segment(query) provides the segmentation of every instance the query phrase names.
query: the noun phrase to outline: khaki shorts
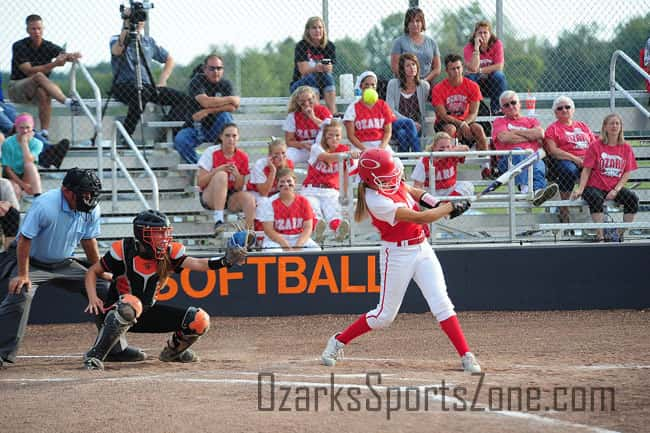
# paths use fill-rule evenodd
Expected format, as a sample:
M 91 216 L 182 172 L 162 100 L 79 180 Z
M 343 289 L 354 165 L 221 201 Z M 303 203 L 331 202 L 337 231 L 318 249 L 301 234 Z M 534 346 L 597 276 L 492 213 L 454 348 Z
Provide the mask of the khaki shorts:
M 29 77 L 19 80 L 11 80 L 8 85 L 7 89 L 8 95 L 12 102 L 17 103 L 26 103 L 37 104 L 38 100 L 36 94 L 37 84 Z

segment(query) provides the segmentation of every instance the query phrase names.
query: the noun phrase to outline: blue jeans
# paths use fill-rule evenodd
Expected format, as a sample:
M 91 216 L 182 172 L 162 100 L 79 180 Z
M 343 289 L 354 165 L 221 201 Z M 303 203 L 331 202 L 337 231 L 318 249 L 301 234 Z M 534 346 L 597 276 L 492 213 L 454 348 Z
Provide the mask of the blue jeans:
M 399 118 L 392 123 L 392 130 L 393 136 L 397 139 L 399 152 L 407 152 L 411 151 L 416 152 L 421 152 L 420 141 L 415 123 L 411 118 Z
M 535 191 L 543 188 L 547 186 L 546 177 L 546 167 L 543 161 L 537 160 L 533 165 L 533 190 Z M 525 167 L 520 174 L 515 177 L 515 185 L 528 185 L 528 167 Z M 497 165 L 500 173 L 505 173 L 508 169 L 508 156 L 503 156 L 499 158 Z M 513 166 L 525 159 L 527 155 L 512 155 L 512 164 Z M 512 150 L 521 150 L 519 147 Z
M 581 168 L 571 161 L 567 160 L 550 159 L 551 167 L 551 171 L 556 179 L 560 192 L 571 192 L 581 173 Z
M 217 115 L 211 128 L 207 131 L 202 126 L 200 133 L 193 127 L 184 128 L 176 134 L 174 141 L 174 147 L 179 153 L 183 160 L 191 164 L 197 164 L 199 157 L 195 149 L 204 141 L 215 141 L 221 132 L 225 124 L 233 122 L 232 115 L 228 112 L 222 112 Z
M 316 93 L 322 97 L 325 93 L 335 92 L 334 76 L 330 73 L 311 73 L 290 84 L 290 92 L 292 93 L 300 86 L 306 85 L 313 88 Z
M 481 75 L 477 74 L 468 74 L 467 77 L 473 81 L 477 82 L 484 97 L 487 96 L 490 98 L 490 108 L 492 113 L 499 112 L 501 109 L 499 99 L 500 95 L 508 88 L 505 74 L 501 71 L 495 71 L 495 72 L 488 74 L 486 78 L 481 78 Z

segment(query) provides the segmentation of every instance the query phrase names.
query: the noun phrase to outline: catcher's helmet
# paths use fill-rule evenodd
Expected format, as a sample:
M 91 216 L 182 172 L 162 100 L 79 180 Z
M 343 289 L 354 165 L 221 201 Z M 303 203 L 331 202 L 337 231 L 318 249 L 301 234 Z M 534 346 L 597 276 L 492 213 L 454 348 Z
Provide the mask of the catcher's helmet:
M 133 224 L 134 236 L 141 246 L 144 253 L 144 258 L 154 258 L 160 260 L 167 254 L 168 247 L 172 240 L 172 233 L 173 229 L 167 216 L 163 213 L 155 210 L 150 209 L 139 213 L 134 219 Z
M 91 170 L 75 167 L 68 170 L 63 180 L 62 185 L 67 189 L 73 192 L 75 196 L 75 200 L 76 210 L 88 213 L 92 211 L 98 204 L 98 197 L 102 187 L 101 182 L 95 173 Z

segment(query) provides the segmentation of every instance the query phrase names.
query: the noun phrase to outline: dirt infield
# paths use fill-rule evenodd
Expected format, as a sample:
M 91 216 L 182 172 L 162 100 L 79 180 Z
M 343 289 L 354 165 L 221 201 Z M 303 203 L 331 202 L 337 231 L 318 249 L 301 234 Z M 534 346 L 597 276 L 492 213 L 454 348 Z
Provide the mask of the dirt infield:
M 334 368 L 322 367 L 317 360 L 329 335 L 353 321 L 354 316 L 325 316 L 213 319 L 211 332 L 195 345 L 203 361 L 189 365 L 160 363 L 156 358 L 167 335 L 130 334 L 130 343 L 147 349 L 149 360 L 135 364 L 108 363 L 106 372 L 81 370 L 81 354 L 92 342 L 95 333 L 92 324 L 30 326 L 18 362 L 0 370 L 0 430 L 8 432 L 307 432 L 389 432 L 452 431 L 493 433 L 502 432 L 646 432 L 650 423 L 650 346 L 648 336 L 650 313 L 645 311 L 588 311 L 584 312 L 504 312 L 464 313 L 458 314 L 471 346 L 486 372 L 482 377 L 463 374 L 455 351 L 429 314 L 400 315 L 389 329 L 368 334 L 347 346 L 344 359 Z

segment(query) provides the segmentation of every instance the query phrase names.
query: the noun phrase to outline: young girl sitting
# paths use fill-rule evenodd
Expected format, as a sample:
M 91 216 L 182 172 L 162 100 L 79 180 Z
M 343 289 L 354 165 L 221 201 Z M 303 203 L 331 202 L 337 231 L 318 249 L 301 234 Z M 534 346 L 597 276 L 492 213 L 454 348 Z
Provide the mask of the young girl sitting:
M 349 164 L 339 164 L 339 154 L 350 151 L 348 146 L 340 143 L 342 135 L 342 125 L 340 121 L 333 119 L 323 129 L 321 142 L 313 146 L 310 155 L 307 175 L 303 183 L 302 194 L 309 200 L 318 220 L 314 233 L 316 242 L 321 243 L 324 239 L 324 234 L 327 225 L 335 234 L 335 239 L 340 242 L 348 236 L 350 229 L 349 221 L 342 219 L 339 201 L 339 171 L 344 170 L 343 178 L 346 183 L 344 189 L 347 185 Z M 358 152 L 354 151 L 353 156 L 358 158 Z
M 34 121 L 32 116 L 27 113 L 22 113 L 15 118 L 15 126 L 16 134 L 6 139 L 2 144 L 2 156 L 3 176 L 11 181 L 14 187 L 16 195 L 19 199 L 23 192 L 29 195 L 38 196 L 42 193 L 40 175 L 37 168 L 38 156 L 41 152 L 43 148 L 43 143 L 34 137 Z
M 434 158 L 433 165 L 435 169 L 435 196 L 468 196 L 474 194 L 474 187 L 472 183 L 467 181 L 457 181 L 457 165 L 465 161 L 465 157 L 447 157 L 443 158 Z M 452 145 L 452 139 L 450 135 L 445 132 L 439 132 L 434 135 L 433 142 L 426 149 L 426 151 L 443 152 L 465 152 L 469 150 L 469 147 L 465 145 Z M 416 188 L 429 188 L 429 181 L 430 157 L 424 157 L 417 162 L 411 176 Z

